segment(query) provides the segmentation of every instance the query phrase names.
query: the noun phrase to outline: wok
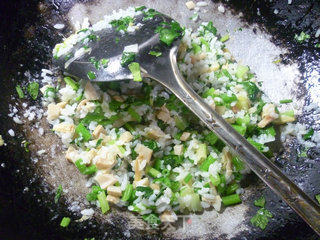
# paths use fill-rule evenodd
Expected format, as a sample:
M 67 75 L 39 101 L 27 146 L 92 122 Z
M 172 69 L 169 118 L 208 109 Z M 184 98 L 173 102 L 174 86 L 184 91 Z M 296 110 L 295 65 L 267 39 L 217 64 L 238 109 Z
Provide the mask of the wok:
M 171 16 L 186 26 L 197 25 L 188 19 L 193 14 L 185 6 L 183 0 L 169 1 L 112 1 L 108 0 L 92 1 L 53 0 L 40 2 L 35 0 L 25 1 L 0 2 L 1 17 L 0 112 L 0 133 L 8 145 L 1 147 L 0 182 L 0 235 L 2 239 L 81 239 L 94 237 L 98 239 L 287 239 L 316 239 L 317 237 L 312 231 L 295 213 L 252 174 L 247 176 L 242 185 L 245 189 L 243 204 L 227 208 L 218 216 L 213 212 L 206 212 L 202 215 L 193 215 L 191 224 L 186 228 L 147 229 L 143 222 L 132 214 L 116 208 L 103 217 L 97 210 L 94 217 L 89 220 L 79 222 L 75 221 L 81 218 L 80 209 L 86 208 L 83 200 L 88 190 L 84 186 L 86 181 L 83 176 L 75 174 L 74 167 L 65 160 L 57 137 L 50 131 L 45 119 L 40 120 L 40 126 L 44 128 L 44 135 L 40 135 L 35 121 L 27 122 L 21 125 L 15 124 L 8 115 L 14 105 L 18 110 L 18 114 L 22 114 L 25 110 L 18 99 L 14 97 L 16 84 L 23 84 L 31 79 L 39 80 L 41 68 L 51 68 L 51 48 L 71 31 L 74 24 L 87 16 L 94 22 L 114 9 L 125 8 L 130 5 L 147 5 Z M 223 4 L 230 10 L 223 14 L 217 11 L 217 7 L 220 3 L 211 3 L 205 8 L 208 12 L 199 14 L 204 22 L 211 20 L 222 34 L 229 30 L 232 38 L 226 44 L 237 60 L 249 65 L 263 83 L 263 88 L 267 95 L 275 102 L 285 98 L 293 98 L 299 116 L 298 120 L 318 129 L 319 117 L 316 111 L 307 111 L 306 106 L 313 104 L 319 105 L 320 53 L 314 46 L 318 40 L 314 36 L 320 25 L 320 1 L 294 1 L 289 6 L 287 1 L 240 1 L 233 0 Z M 316 148 L 312 148 L 307 151 L 306 157 L 298 157 L 302 151 L 297 142 L 293 139 L 284 144 L 276 143 L 273 147 L 278 153 L 274 159 L 275 163 L 311 197 L 320 192 L 320 151 Z M 251 226 L 250 219 L 258 208 L 253 206 L 253 200 L 265 194 L 267 202 L 266 206 L 274 215 L 264 232 Z M 294 33 L 308 32 L 312 36 L 308 43 L 300 44 L 294 41 Z M 58 204 L 54 204 L 54 195 L 59 184 L 69 191 L 63 194 Z M 59 224 L 63 216 L 70 216 L 72 221 L 68 228 L 61 228 Z M 36 152 L 41 149 L 48 149 L 53 152 L 39 156 Z M 59 31 L 53 27 L 56 23 L 64 23 L 66 27 Z M 29 142 L 30 152 L 26 152 L 22 143 L 23 139 Z M 24 100 L 29 105 L 40 105 L 40 101 Z M 14 129 L 15 137 L 8 135 L 8 129 Z M 271 63 L 281 58 L 283 62 L 279 64 Z M 275 8 L 280 13 L 274 14 Z

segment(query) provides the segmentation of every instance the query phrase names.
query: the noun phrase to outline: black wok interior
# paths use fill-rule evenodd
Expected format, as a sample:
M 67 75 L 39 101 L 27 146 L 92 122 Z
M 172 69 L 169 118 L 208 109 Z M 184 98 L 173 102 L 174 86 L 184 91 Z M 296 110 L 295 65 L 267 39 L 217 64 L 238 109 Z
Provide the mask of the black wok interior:
M 126 219 L 114 218 L 113 224 L 100 226 L 95 220 L 78 223 L 72 221 L 69 227 L 64 229 L 59 226 L 62 216 L 69 216 L 73 219 L 81 218 L 68 211 L 68 206 L 63 203 L 63 198 L 59 204 L 54 204 L 50 186 L 46 185 L 35 173 L 30 160 L 30 154 L 25 152 L 21 144 L 24 133 L 8 116 L 8 104 L 16 102 L 11 97 L 14 92 L 15 85 L 22 82 L 24 71 L 29 70 L 32 76 L 36 74 L 51 61 L 51 48 L 63 37 L 51 33 L 55 30 L 43 20 L 49 18 L 63 20 L 64 15 L 76 1 L 72 0 L 49 0 L 40 2 L 36 0 L 19 0 L 5 1 L 1 0 L 0 5 L 0 13 L 1 19 L 0 30 L 0 134 L 6 139 L 7 146 L 0 148 L 0 239 L 80 239 L 96 237 L 94 239 L 126 239 L 125 235 L 116 227 L 126 223 Z M 314 0 L 294 0 L 290 6 L 287 0 L 270 1 L 266 0 L 242 0 L 222 1 L 236 13 L 242 11 L 244 16 L 242 20 L 249 24 L 258 23 L 260 27 L 274 36 L 273 40 L 276 44 L 289 48 L 289 53 L 283 57 L 285 63 L 298 62 L 300 70 L 305 79 L 301 85 L 301 95 L 308 94 L 310 84 L 308 84 L 308 73 L 312 70 L 320 71 L 320 48 L 313 47 L 320 39 L 315 39 L 315 33 L 320 27 L 320 1 Z M 250 227 L 251 231 L 242 233 L 235 239 L 318 239 L 314 232 L 285 204 L 268 188 L 259 189 L 251 201 L 262 194 L 266 196 L 269 210 L 274 213 L 274 217 L 265 231 Z M 276 164 L 292 179 L 312 197 L 320 191 L 320 150 L 312 147 L 307 153 L 307 158 L 297 159 L 298 152 L 298 144 L 294 142 L 276 158 Z M 130 239 L 158 239 L 162 233 L 150 235 L 146 232 L 134 232 Z M 308 43 L 298 44 L 294 41 L 294 33 L 307 32 L 311 37 Z M 314 116 L 306 114 L 301 116 L 302 121 L 311 124 L 315 124 L 316 120 Z M 11 139 L 7 133 L 10 128 L 16 129 L 16 137 Z M 249 219 L 257 209 L 253 206 L 245 220 L 250 226 Z M 260 181 L 253 175 L 249 175 L 249 181 Z M 278 15 L 273 15 L 274 9 L 280 10 Z M 261 16 L 257 15 L 257 8 L 260 8 Z M 90 2 L 83 0 L 77 2 Z M 312 125 L 317 129 L 317 125 Z

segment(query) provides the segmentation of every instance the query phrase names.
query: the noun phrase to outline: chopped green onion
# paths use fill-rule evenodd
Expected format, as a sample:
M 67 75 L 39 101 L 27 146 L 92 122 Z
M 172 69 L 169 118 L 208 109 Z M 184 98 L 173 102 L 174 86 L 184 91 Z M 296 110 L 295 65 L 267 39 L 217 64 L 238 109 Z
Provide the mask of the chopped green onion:
M 69 217 L 63 217 L 63 219 L 61 221 L 60 226 L 62 227 L 66 227 L 70 224 L 71 220 Z
M 205 27 L 204 25 L 204 30 L 206 30 L 214 34 L 215 36 L 217 32 L 217 30 L 213 25 L 212 21 L 210 21 Z
M 58 203 L 59 200 L 63 191 L 62 188 L 62 186 L 61 183 L 57 189 L 54 200 L 55 203 Z
M 249 72 L 249 68 L 248 66 L 238 65 L 236 72 L 236 74 L 235 74 L 237 78 L 244 79 L 245 75 Z
M 109 60 L 109 59 L 102 58 L 101 60 L 100 58 L 100 65 L 104 68 L 106 68 L 108 66 Z
M 161 224 L 161 221 L 159 217 L 155 214 L 151 213 L 152 214 L 143 215 L 142 217 L 144 221 L 145 221 L 151 226 L 155 228 L 156 227 L 160 224 Z
M 203 93 L 202 97 L 204 98 L 208 98 L 206 97 L 211 96 L 213 98 L 217 96 L 214 94 L 215 90 L 214 88 L 211 88 L 207 90 Z
M 200 38 L 201 43 L 204 45 L 205 45 L 207 53 L 208 52 L 210 51 L 210 46 L 208 42 L 203 38 Z
M 254 201 L 254 205 L 258 207 L 263 207 L 261 208 L 265 207 L 265 205 L 266 201 L 264 196 L 261 196 L 260 198 Z
M 225 41 L 229 40 L 229 34 L 225 34 L 227 35 L 222 36 L 220 40 L 222 42 L 227 42 Z
M 315 197 L 319 204 L 320 204 L 320 194 L 316 194 L 318 195 L 315 195 Z
M 89 71 L 87 74 L 87 77 L 91 80 L 92 80 L 96 79 L 96 75 L 93 71 Z
M 135 62 L 133 62 L 129 64 L 128 67 L 131 72 L 133 76 L 133 80 L 136 81 L 142 81 L 141 72 L 139 63 Z
M 97 198 L 100 205 L 101 210 L 104 215 L 110 208 L 107 200 L 106 197 L 105 191 L 102 191 L 98 193 Z
M 241 82 L 241 83 L 246 91 L 247 91 L 249 99 L 252 101 L 256 101 L 259 96 L 261 92 L 259 88 L 257 87 L 255 83 L 248 81 L 243 81 L 245 82 Z
M 205 140 L 209 142 L 209 144 L 213 146 L 217 141 L 219 139 L 217 135 L 215 133 L 211 132 L 209 132 L 209 133 L 205 135 Z
M 280 104 L 290 103 L 294 101 L 291 99 L 283 99 L 285 100 L 280 100 Z
M 142 117 L 130 106 L 128 109 L 128 112 L 131 116 L 133 118 L 138 122 L 141 122 L 142 121 Z
M 40 85 L 36 82 L 32 82 L 28 85 L 27 90 L 29 94 L 33 100 L 36 100 L 38 96 L 39 86 Z
M 294 38 L 297 42 L 301 43 L 306 42 L 310 39 L 310 35 L 305 33 L 302 31 L 299 35 L 295 34 Z
M 128 65 L 132 62 L 134 61 L 136 54 L 132 52 L 123 52 L 121 59 L 121 66 L 123 66 L 123 67 Z
M 237 157 L 233 157 L 232 159 L 232 163 L 235 168 L 236 171 L 240 171 L 244 169 L 244 163 Z
M 160 148 L 158 147 L 158 143 L 154 140 L 148 140 L 150 141 L 145 141 L 141 143 L 150 149 L 154 151 L 158 151 Z
M 163 54 L 160 52 L 154 51 L 150 51 L 149 54 L 150 55 L 157 57 L 161 56 Z
M 65 83 L 71 87 L 74 91 L 77 91 L 79 88 L 79 84 L 72 79 L 73 78 L 68 77 L 64 77 L 64 79 Z
M 199 168 L 201 171 L 205 171 L 207 172 L 209 168 L 210 165 L 216 161 L 215 157 L 214 159 L 210 154 L 206 159 L 199 167 Z
M 202 49 L 198 44 L 194 43 L 190 44 L 192 45 L 192 47 L 194 54 L 196 54 L 202 51 Z
M 127 185 L 122 196 L 122 199 L 120 200 L 124 201 L 128 201 L 130 198 L 132 194 L 133 190 L 133 185 L 131 184 L 127 184 Z
M 93 165 L 87 166 L 86 165 L 82 163 L 82 159 L 78 159 L 75 163 L 76 166 L 80 172 L 81 173 L 85 175 L 90 175 L 94 174 L 97 170 L 96 166 L 92 164 Z
M 135 10 L 135 12 L 142 11 L 147 8 L 145 7 L 147 6 L 139 6 L 141 7 L 136 7 Z
M 156 32 L 158 32 L 160 41 L 164 43 L 168 46 L 171 46 L 174 40 L 180 37 L 183 30 L 180 25 L 176 21 L 172 21 L 169 26 L 167 24 L 166 27 L 168 28 L 162 27 L 157 28 Z
M 175 123 L 177 128 L 182 131 L 186 129 L 188 126 L 189 125 L 187 121 L 183 118 L 177 115 L 174 116 Z
M 253 225 L 262 229 L 263 230 L 265 229 L 269 221 L 269 218 L 272 218 L 273 216 L 267 209 L 263 208 L 262 208 L 258 210 L 255 216 L 252 217 L 250 221 Z
M 242 126 L 238 125 L 232 124 L 232 126 L 237 132 L 243 136 L 245 135 L 247 128 L 248 127 L 244 126 L 240 125 Z
M 129 25 L 129 24 L 134 22 L 134 19 L 132 17 L 128 16 L 126 17 L 120 17 L 122 18 L 115 20 L 113 20 L 109 23 L 113 26 L 112 27 L 116 28 L 117 31 L 121 31 L 121 30 L 125 32 L 126 32 Z
M 239 184 L 234 182 L 234 183 L 231 184 L 227 186 L 225 194 L 227 195 L 234 194 L 232 193 L 236 192 L 237 189 L 240 188 Z
M 20 85 L 17 85 L 16 88 L 16 90 L 20 99 L 25 97 L 24 93 Z
M 76 133 L 81 137 L 84 142 L 86 142 L 90 140 L 91 138 L 91 134 L 89 130 L 82 124 L 84 123 L 79 123 L 81 124 L 78 124 L 75 130 Z
M 231 195 L 222 197 L 222 201 L 225 206 L 227 206 L 236 204 L 241 203 L 241 200 L 239 194 L 233 194 Z
M 214 175 L 209 175 L 209 178 L 211 182 L 213 185 L 213 186 L 217 186 L 221 183 L 221 179 L 218 173 L 217 175 L 213 176 Z
M 187 184 L 191 179 L 192 177 L 191 173 L 187 173 L 189 174 L 184 178 L 184 182 Z
M 99 187 L 101 186 L 98 186 L 94 185 L 93 187 L 92 185 L 91 192 L 86 195 L 86 199 L 90 202 L 92 201 L 96 201 L 97 200 L 97 196 L 99 192 L 104 191 L 104 190 Z
M 305 134 L 303 135 L 303 139 L 307 141 L 308 140 L 310 140 L 314 133 L 314 129 L 310 128 L 312 129 L 308 129 L 310 130 Z
M 146 172 L 148 175 L 154 178 L 158 178 L 161 177 L 161 172 L 160 172 L 156 169 L 151 167 L 147 167 Z

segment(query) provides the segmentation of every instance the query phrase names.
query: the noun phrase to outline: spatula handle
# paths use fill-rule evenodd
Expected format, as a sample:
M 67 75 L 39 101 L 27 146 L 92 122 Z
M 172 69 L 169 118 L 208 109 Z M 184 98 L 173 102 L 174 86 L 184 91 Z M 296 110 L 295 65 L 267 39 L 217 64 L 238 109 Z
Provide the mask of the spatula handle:
M 215 111 L 207 104 L 203 100 L 185 81 L 181 75 L 176 62 L 176 56 L 177 48 L 175 47 L 171 49 L 170 56 L 170 62 L 172 69 L 172 79 L 163 84 L 168 88 L 201 120 L 205 123 L 207 127 L 211 130 L 233 150 L 251 169 L 258 176 L 279 196 L 295 211 L 299 214 L 304 221 L 320 236 L 320 207 L 305 193 L 287 177 L 267 158 L 254 147 L 229 124 Z

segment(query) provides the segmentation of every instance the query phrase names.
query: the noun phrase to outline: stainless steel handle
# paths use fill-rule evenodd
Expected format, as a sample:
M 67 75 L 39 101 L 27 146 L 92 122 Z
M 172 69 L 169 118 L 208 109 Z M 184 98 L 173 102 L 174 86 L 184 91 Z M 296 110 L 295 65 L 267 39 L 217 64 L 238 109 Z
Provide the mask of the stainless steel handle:
M 306 194 L 277 168 L 274 164 L 254 147 L 230 125 L 215 111 L 207 104 L 202 99 L 185 81 L 181 75 L 176 62 L 176 46 L 170 51 L 170 61 L 172 69 L 172 80 L 166 80 L 165 84 L 162 80 L 158 80 L 174 93 L 187 107 L 205 123 L 207 127 L 211 130 L 232 149 L 251 169 L 257 175 L 277 194 L 295 211 L 301 216 L 318 235 L 320 235 L 320 207 Z

